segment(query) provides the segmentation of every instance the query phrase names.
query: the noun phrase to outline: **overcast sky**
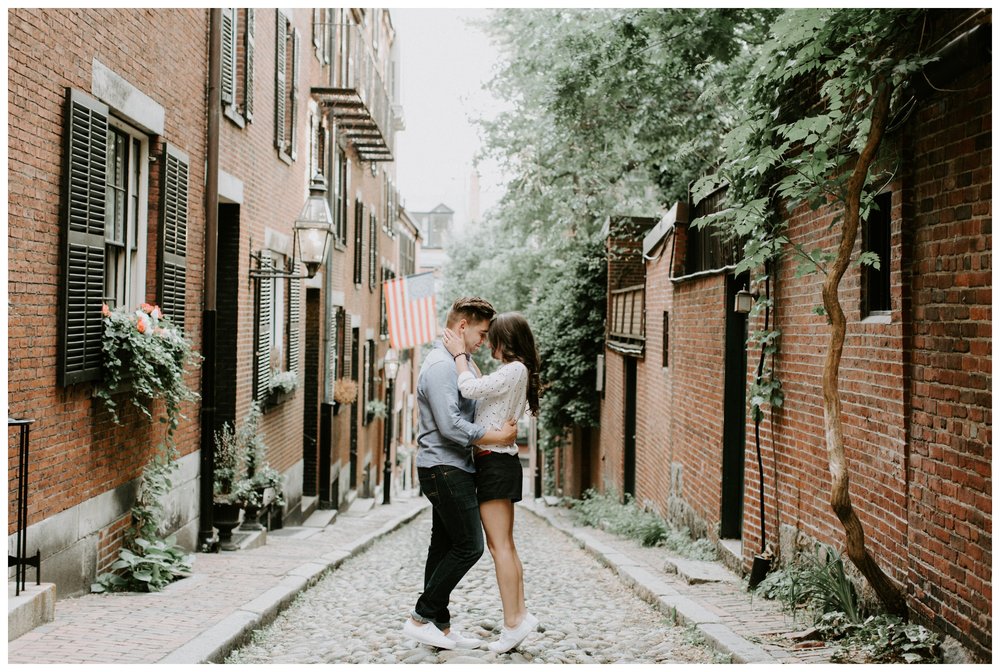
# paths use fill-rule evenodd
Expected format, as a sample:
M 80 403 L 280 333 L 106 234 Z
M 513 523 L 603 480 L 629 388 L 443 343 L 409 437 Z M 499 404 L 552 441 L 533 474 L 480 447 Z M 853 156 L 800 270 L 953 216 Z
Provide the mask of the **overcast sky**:
M 470 179 L 474 157 L 480 145 L 477 131 L 469 119 L 476 113 L 489 111 L 497 104 L 481 88 L 490 77 L 498 55 L 484 35 L 466 20 L 487 18 L 488 9 L 392 9 L 391 13 L 400 48 L 401 94 L 406 129 L 397 135 L 396 158 L 398 186 L 408 210 L 426 212 L 441 202 L 456 211 L 456 224 L 461 227 L 468 217 Z M 502 192 L 497 170 L 484 166 L 481 172 L 480 212 L 495 202 Z

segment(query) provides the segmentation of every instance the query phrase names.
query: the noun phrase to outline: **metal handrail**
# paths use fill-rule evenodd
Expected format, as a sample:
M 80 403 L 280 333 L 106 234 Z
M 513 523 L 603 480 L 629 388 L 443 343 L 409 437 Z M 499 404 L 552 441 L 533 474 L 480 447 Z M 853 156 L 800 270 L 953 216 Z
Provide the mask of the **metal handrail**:
M 36 555 L 27 557 L 27 543 L 26 538 L 27 512 L 28 461 L 29 453 L 30 425 L 35 421 L 31 419 L 17 419 L 8 417 L 8 427 L 19 427 L 18 473 L 18 482 L 16 514 L 16 550 L 14 554 L 8 554 L 8 567 L 15 566 L 15 595 L 18 596 L 25 587 L 27 566 L 32 566 L 36 568 L 36 585 L 40 585 L 40 550 L 36 548 Z

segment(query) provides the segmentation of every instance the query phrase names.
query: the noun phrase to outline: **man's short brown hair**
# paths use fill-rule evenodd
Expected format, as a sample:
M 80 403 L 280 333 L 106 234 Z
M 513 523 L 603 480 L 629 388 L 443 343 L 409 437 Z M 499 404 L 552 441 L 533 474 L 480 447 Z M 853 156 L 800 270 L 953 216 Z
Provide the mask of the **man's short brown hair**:
M 446 322 L 449 328 L 464 318 L 471 323 L 475 323 L 484 321 L 489 322 L 494 316 L 496 312 L 492 305 L 487 301 L 479 297 L 463 297 L 456 300 L 449 311 Z

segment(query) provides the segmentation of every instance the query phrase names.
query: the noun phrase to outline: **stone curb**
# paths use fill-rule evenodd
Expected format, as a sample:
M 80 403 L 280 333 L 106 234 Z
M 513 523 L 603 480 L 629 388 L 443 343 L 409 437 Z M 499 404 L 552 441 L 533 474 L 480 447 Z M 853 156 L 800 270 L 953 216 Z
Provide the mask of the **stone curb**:
M 248 640 L 253 632 L 271 623 L 302 591 L 318 582 L 326 572 L 336 569 L 346 560 L 366 550 L 378 539 L 411 521 L 429 506 L 429 500 L 423 499 L 414 506 L 391 519 L 376 530 L 367 533 L 341 547 L 337 547 L 314 561 L 305 563 L 291 570 L 273 587 L 244 605 L 211 627 L 158 661 L 164 664 L 189 664 L 222 663 L 231 652 Z
M 624 583 L 632 589 L 639 597 L 679 623 L 696 629 L 715 650 L 730 656 L 733 663 L 778 664 L 782 662 L 769 654 L 763 649 L 737 634 L 720 621 L 719 617 L 695 601 L 682 595 L 665 581 L 624 554 L 601 543 L 585 530 L 564 524 L 549 512 L 547 505 L 524 499 L 520 505 L 572 539 L 601 563 L 616 572 Z

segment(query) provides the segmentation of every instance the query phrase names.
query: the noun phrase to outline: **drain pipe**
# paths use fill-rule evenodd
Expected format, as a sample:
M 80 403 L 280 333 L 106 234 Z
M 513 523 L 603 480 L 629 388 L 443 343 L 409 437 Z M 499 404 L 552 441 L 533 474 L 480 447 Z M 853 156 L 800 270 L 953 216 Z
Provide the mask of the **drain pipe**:
M 219 139 L 221 71 L 221 39 L 222 9 L 213 7 L 210 11 L 209 32 L 209 70 L 207 100 L 207 157 L 205 199 L 205 242 L 203 319 L 201 409 L 200 469 L 200 506 L 198 547 L 201 552 L 219 552 L 219 542 L 213 525 L 214 465 L 214 444 L 216 405 L 215 381 L 216 363 L 216 334 L 217 316 L 216 297 L 217 275 Z
M 761 419 L 759 411 L 755 416 L 755 441 L 760 490 L 759 495 L 761 538 L 761 551 L 754 556 L 749 582 L 749 588 L 753 589 L 759 584 L 770 570 L 772 561 L 772 555 L 767 548 L 766 538 L 765 517 L 764 480 L 760 441 L 760 425 Z M 768 302 L 765 306 L 765 315 L 764 332 L 768 331 L 770 318 L 770 263 L 765 265 L 765 298 Z M 762 344 L 755 377 L 755 382 L 759 384 L 762 377 L 766 354 L 765 345 Z

